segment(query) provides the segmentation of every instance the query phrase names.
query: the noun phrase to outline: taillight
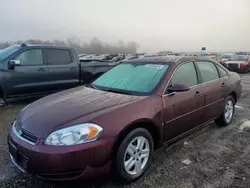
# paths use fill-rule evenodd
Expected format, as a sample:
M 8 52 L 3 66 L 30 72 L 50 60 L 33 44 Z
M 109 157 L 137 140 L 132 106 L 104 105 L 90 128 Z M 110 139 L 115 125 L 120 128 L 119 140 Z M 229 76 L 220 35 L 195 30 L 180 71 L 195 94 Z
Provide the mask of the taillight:
M 243 70 L 244 70 L 246 65 L 244 64 L 240 64 L 240 69 Z

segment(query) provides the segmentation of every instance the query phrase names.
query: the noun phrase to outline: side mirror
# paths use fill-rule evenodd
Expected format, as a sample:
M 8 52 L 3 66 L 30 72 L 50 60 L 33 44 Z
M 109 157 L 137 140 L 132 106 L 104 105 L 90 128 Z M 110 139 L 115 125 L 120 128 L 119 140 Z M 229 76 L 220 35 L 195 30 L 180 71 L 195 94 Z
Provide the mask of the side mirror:
M 190 87 L 184 84 L 176 84 L 172 86 L 173 87 L 168 88 L 168 93 L 179 92 L 189 91 L 190 89 Z
M 8 63 L 8 68 L 10 69 L 14 69 L 15 66 L 20 66 L 21 62 L 20 64 L 20 60 L 10 60 Z

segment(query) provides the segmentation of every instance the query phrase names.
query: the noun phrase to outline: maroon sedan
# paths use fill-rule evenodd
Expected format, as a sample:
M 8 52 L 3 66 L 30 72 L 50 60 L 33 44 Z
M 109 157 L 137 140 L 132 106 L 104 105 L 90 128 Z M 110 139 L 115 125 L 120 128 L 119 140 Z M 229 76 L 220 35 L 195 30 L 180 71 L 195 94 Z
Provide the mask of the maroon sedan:
M 210 59 L 199 57 L 174 57 L 172 58 L 157 58 L 137 59 L 120 64 L 100 77 L 89 86 L 72 89 L 48 96 L 33 103 L 24 108 L 17 116 L 16 120 L 10 127 L 8 142 L 10 155 L 13 162 L 21 171 L 29 173 L 34 176 L 46 180 L 73 180 L 83 178 L 89 178 L 105 174 L 111 171 L 123 182 L 131 182 L 142 176 L 150 164 L 155 149 L 178 138 L 185 133 L 189 132 L 198 126 L 206 124 L 214 120 L 220 125 L 227 125 L 231 123 L 233 117 L 235 104 L 241 95 L 241 79 L 237 73 L 230 72 L 218 63 Z

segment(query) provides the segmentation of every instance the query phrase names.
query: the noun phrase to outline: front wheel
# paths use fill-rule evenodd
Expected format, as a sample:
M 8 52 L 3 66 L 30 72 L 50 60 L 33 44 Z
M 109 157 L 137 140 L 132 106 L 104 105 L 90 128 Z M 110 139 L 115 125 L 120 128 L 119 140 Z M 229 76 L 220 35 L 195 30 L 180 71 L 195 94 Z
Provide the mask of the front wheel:
M 115 174 L 122 183 L 129 183 L 141 177 L 147 169 L 150 163 L 154 149 L 154 145 L 152 136 L 151 135 L 146 129 L 142 128 L 137 128 L 129 133 L 124 139 L 119 146 L 117 154 L 115 158 L 115 164 L 114 168 L 116 173 Z
M 223 111 L 220 117 L 216 120 L 215 121 L 218 125 L 225 126 L 231 123 L 233 119 L 233 117 L 235 110 L 235 102 L 234 98 L 230 95 L 231 96 L 228 96 L 224 105 Z

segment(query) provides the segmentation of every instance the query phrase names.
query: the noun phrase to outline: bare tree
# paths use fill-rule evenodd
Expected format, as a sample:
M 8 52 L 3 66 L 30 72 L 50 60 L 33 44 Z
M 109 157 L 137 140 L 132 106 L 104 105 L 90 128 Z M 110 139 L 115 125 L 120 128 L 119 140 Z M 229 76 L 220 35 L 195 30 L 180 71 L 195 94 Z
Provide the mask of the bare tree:
M 21 40 L 14 42 L 16 44 L 20 44 L 24 43 L 29 44 L 34 44 L 51 45 L 62 46 L 71 47 L 75 49 L 78 53 L 97 54 L 119 54 L 117 53 L 124 54 L 135 54 L 139 46 L 137 43 L 132 41 L 127 43 L 127 44 L 122 41 L 120 41 L 116 44 L 110 45 L 112 44 L 104 43 L 101 41 L 96 37 L 93 38 L 90 42 L 91 43 L 85 43 L 81 41 L 78 37 L 72 37 L 65 40 L 66 41 L 60 40 L 56 40 L 52 41 L 46 40 L 47 41 L 36 39 L 31 39 L 23 41 Z M 13 44 L 13 42 L 2 42 L 4 43 L 0 43 L 0 49 L 7 47 Z

